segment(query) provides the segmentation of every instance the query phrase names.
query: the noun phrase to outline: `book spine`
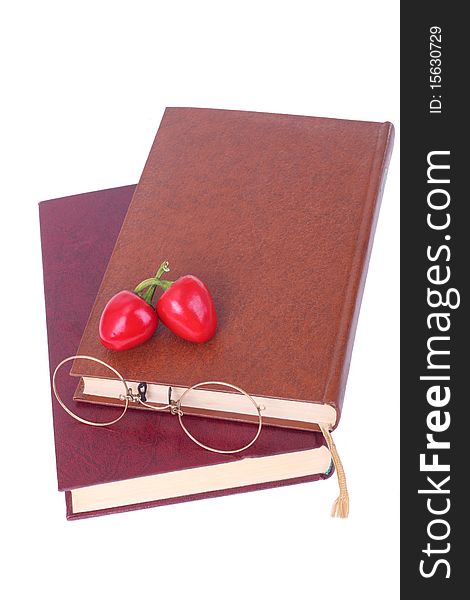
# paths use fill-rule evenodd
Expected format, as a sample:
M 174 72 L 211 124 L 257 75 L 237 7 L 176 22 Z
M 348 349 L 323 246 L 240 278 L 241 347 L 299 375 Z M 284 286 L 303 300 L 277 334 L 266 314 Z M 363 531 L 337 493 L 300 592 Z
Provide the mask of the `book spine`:
M 362 225 L 358 238 L 357 250 L 352 259 L 349 283 L 346 293 L 346 298 L 339 331 L 334 350 L 329 375 L 323 397 L 323 402 L 334 406 L 337 412 L 337 419 L 333 429 L 337 427 L 340 419 L 356 330 L 367 274 L 371 251 L 387 174 L 393 146 L 394 130 L 392 123 L 384 123 L 378 134 L 376 145 L 375 157 L 371 167 L 370 182 L 363 211 Z

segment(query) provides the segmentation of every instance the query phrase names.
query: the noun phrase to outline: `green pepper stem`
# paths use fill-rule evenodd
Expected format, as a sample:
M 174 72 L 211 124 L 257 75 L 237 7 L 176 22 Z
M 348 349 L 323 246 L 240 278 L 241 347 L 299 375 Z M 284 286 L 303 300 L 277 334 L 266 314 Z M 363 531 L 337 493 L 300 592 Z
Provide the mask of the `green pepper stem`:
M 135 293 L 139 295 L 139 293 L 147 288 L 151 287 L 156 285 L 156 279 L 157 278 L 153 277 L 145 280 L 140 283 L 134 290 Z
M 138 284 L 134 290 L 134 292 L 138 295 L 145 301 L 150 304 L 152 304 L 154 294 L 157 287 L 161 287 L 165 291 L 172 285 L 173 281 L 165 280 L 160 279 L 162 275 L 170 270 L 168 261 L 163 261 L 154 277 L 145 280 Z
M 169 280 L 158 280 L 158 281 L 156 284 L 157 287 L 161 287 L 165 292 L 174 282 Z
M 169 272 L 170 270 L 169 266 L 169 262 L 166 260 L 162 262 L 155 276 L 155 279 L 160 279 L 160 278 L 164 272 Z

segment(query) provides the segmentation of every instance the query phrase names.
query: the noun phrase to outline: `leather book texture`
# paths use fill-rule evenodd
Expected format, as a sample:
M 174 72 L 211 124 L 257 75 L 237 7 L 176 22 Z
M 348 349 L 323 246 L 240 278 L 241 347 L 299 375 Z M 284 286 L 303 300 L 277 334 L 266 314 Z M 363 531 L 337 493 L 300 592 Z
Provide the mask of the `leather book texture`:
M 358 315 L 386 169 L 391 152 L 393 129 L 391 124 L 275 114 L 191 108 L 167 108 L 121 230 L 80 343 L 79 354 L 92 355 L 114 366 L 126 379 L 187 388 L 201 381 L 216 380 L 235 384 L 252 395 L 332 405 L 339 421 Z M 101 345 L 97 334 L 100 315 L 109 298 L 122 289 L 132 290 L 141 281 L 154 275 L 162 260 L 168 260 L 172 271 L 165 276 L 170 280 L 192 273 L 204 281 L 214 297 L 219 323 L 215 337 L 206 344 L 192 344 L 175 336 L 160 324 L 151 341 L 125 352 L 112 352 Z M 99 366 L 76 360 L 71 370 L 77 375 L 108 378 L 109 374 Z
M 181 431 L 177 419 L 171 415 L 151 413 L 147 411 L 129 411 L 122 420 L 110 427 L 96 428 L 74 421 L 54 399 L 52 404 L 58 484 L 59 490 L 66 491 L 67 518 L 72 519 L 165 504 L 315 480 L 327 477 L 322 474 L 294 478 L 187 496 L 74 514 L 70 491 L 80 487 L 235 461 L 248 457 L 262 457 L 277 454 L 319 448 L 324 445 L 322 434 L 266 427 L 253 447 L 238 455 L 216 455 L 197 446 Z M 128 186 L 48 201 L 40 203 L 40 216 L 49 354 L 51 375 L 56 365 L 65 358 L 76 353 L 80 339 L 133 193 L 136 186 Z M 236 447 L 254 434 L 252 424 L 193 417 L 188 417 L 188 427 L 217 447 Z M 74 403 L 72 399 L 77 382 L 63 367 L 64 374 L 58 379 L 61 395 L 72 409 L 88 420 L 105 421 L 115 418 L 120 410 L 113 407 L 83 403 Z

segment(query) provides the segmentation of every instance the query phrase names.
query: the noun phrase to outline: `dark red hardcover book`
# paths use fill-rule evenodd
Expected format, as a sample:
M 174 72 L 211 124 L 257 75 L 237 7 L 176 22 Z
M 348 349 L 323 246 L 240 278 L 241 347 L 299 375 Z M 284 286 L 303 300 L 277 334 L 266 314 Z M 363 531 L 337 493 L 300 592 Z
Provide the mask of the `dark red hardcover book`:
M 53 398 L 52 406 L 57 467 L 58 489 L 66 494 L 67 518 L 73 519 L 272 487 L 326 478 L 331 473 L 329 452 L 320 433 L 306 431 L 286 430 L 265 426 L 257 442 L 249 450 L 233 455 L 214 454 L 197 446 L 181 430 L 177 418 L 167 414 L 157 414 L 146 411 L 129 411 L 122 420 L 110 427 L 96 428 L 74 421 Z M 40 216 L 50 371 L 65 358 L 76 353 L 85 326 L 135 188 L 131 185 L 52 200 L 40 203 Z M 253 424 L 215 420 L 202 417 L 189 417 L 193 431 L 217 447 L 236 447 L 252 436 Z M 120 410 L 114 407 L 73 402 L 73 396 L 77 382 L 64 367 L 58 381 L 62 395 L 73 410 L 88 420 L 106 421 L 114 418 Z M 276 457 L 281 460 L 276 462 L 277 479 L 269 474 Z

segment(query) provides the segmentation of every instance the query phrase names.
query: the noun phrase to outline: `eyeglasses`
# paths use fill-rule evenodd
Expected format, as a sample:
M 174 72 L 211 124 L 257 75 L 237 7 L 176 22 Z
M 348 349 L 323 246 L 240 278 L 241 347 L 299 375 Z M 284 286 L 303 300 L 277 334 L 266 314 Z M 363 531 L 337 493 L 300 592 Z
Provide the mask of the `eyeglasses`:
M 233 454 L 241 452 L 251 447 L 257 440 L 260 435 L 262 427 L 262 413 L 264 406 L 260 405 L 245 391 L 237 386 L 222 381 L 207 381 L 198 383 L 187 389 L 183 393 L 178 399 L 171 399 L 171 386 L 169 390 L 168 404 L 161 406 L 150 405 L 146 401 L 146 384 L 138 384 L 138 394 L 134 393 L 125 378 L 113 367 L 107 363 L 92 356 L 80 355 L 75 355 L 66 358 L 59 363 L 54 371 L 52 379 L 52 389 L 56 399 L 64 410 L 74 419 L 84 424 L 97 427 L 106 427 L 116 423 L 122 419 L 128 410 L 130 402 L 136 402 L 146 409 L 160 412 L 167 411 L 171 414 L 176 416 L 183 431 L 193 442 L 203 449 L 220 454 Z M 209 385 L 223 386 L 239 393 L 246 397 L 252 404 L 256 412 L 258 425 L 254 437 L 246 444 L 238 448 L 229 450 L 214 448 L 203 443 L 192 434 L 183 421 L 184 411 L 184 401 L 192 391 Z M 119 400 L 125 402 L 122 411 L 114 420 L 103 422 L 90 421 L 79 416 L 66 406 L 59 393 L 57 383 L 57 374 L 63 365 L 77 359 L 88 360 L 100 364 L 109 370 L 122 382 L 124 393 L 119 395 Z

